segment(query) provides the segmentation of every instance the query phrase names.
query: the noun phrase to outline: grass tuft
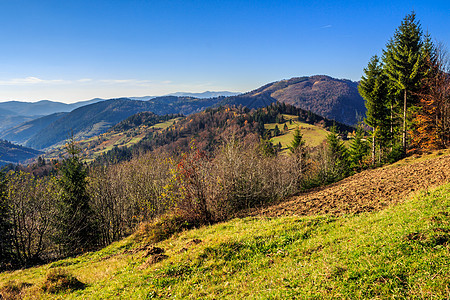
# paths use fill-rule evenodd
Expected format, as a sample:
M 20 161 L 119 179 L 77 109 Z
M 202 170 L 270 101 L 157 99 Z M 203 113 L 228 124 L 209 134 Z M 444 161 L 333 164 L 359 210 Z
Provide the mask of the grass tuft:
M 80 281 L 75 277 L 62 268 L 57 268 L 55 269 L 51 269 L 48 273 L 45 281 L 42 287 L 42 291 L 54 294 L 70 290 L 72 291 L 86 288 L 85 287 L 85 284 Z
M 20 282 L 13 280 L 8 282 L 5 285 L 0 288 L 0 299 L 10 299 L 8 300 L 22 299 L 22 290 L 31 286 L 32 286 L 32 284 L 23 282 Z

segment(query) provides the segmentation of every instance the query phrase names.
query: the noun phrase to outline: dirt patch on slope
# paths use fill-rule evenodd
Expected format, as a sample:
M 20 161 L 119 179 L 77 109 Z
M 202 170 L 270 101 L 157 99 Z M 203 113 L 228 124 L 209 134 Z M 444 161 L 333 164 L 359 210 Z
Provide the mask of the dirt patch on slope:
M 416 162 L 406 165 L 391 166 L 379 169 L 363 171 L 334 184 L 301 194 L 281 203 L 269 207 L 250 210 L 239 216 L 265 216 L 272 217 L 288 215 L 345 214 L 379 210 L 389 205 L 399 203 L 414 192 L 429 189 L 450 182 L 450 154 L 424 161 Z

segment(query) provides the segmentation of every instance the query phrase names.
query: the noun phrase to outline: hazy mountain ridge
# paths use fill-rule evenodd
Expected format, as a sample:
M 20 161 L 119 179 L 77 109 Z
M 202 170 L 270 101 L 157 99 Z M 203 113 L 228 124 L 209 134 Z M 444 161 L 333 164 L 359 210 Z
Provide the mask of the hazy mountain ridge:
M 20 144 L 24 144 L 33 136 L 45 128 L 58 119 L 69 113 L 66 112 L 58 112 L 60 113 L 55 113 L 42 117 L 26 122 L 0 132 L 0 138 L 16 143 Z
M 41 117 L 60 112 L 69 112 L 79 107 L 105 100 L 104 99 L 96 98 L 91 100 L 81 101 L 70 104 L 46 100 L 42 100 L 37 102 L 30 102 L 14 101 L 0 102 L 0 133 L 11 128 L 21 125 L 21 124 Z
M 79 107 L 102 101 L 105 99 L 96 98 L 91 100 L 81 101 L 69 104 L 65 103 L 52 101 L 48 100 L 43 100 L 36 102 L 28 102 L 14 101 L 0 102 L 0 109 L 4 109 L 9 111 L 16 115 L 29 116 L 44 115 L 48 115 L 59 112 L 69 112 Z
M 113 99 L 107 100 L 95 99 L 87 101 L 98 101 L 95 103 L 82 106 L 59 118 L 50 123 L 45 123 L 49 118 L 26 123 L 4 132 L 0 136 L 23 144 L 29 147 L 40 149 L 50 147 L 63 141 L 69 136 L 72 131 L 76 138 L 85 139 L 102 133 L 119 122 L 136 113 L 147 111 L 160 115 L 173 114 L 179 114 L 188 115 L 205 110 L 207 108 L 228 105 L 244 106 L 251 109 L 265 107 L 277 101 L 293 105 L 297 107 L 346 124 L 356 124 L 358 120 L 356 116 L 365 114 L 364 100 L 359 96 L 357 89 L 357 83 L 349 80 L 334 79 L 328 76 L 319 75 L 308 77 L 299 77 L 270 83 L 247 93 L 227 97 L 223 96 L 210 98 L 202 98 L 171 96 L 156 97 L 148 100 L 132 100 L 128 98 Z M 40 105 L 44 105 L 49 102 L 41 101 Z M 214 93 L 220 92 L 206 92 L 199 94 Z M 3 110 L 11 107 L 4 106 Z M 79 101 L 73 105 L 80 105 Z M 23 109 L 22 114 L 27 112 Z M 37 124 L 41 124 L 40 128 Z
M 216 91 L 207 91 L 199 93 L 189 92 L 178 92 L 169 94 L 166 96 L 176 96 L 181 97 L 179 96 L 189 97 L 202 98 L 200 99 L 206 98 L 225 97 L 234 96 L 239 94 L 241 94 L 236 92 L 222 91 L 214 92 Z
M 29 148 L 17 145 L 4 140 L 0 140 L 0 165 L 3 165 L 11 163 L 15 164 L 23 162 L 38 155 L 44 152 L 39 151 Z
M 62 142 L 67 139 L 72 131 L 76 139 L 85 139 L 105 132 L 110 128 L 121 121 L 139 112 L 150 111 L 159 115 L 174 114 L 180 113 L 186 115 L 203 110 L 211 106 L 218 101 L 214 99 L 200 99 L 189 97 L 183 97 L 168 96 L 164 97 L 159 97 L 146 101 L 132 100 L 125 98 L 107 100 L 84 106 L 76 109 L 51 123 L 29 139 L 24 145 L 38 149 L 43 149 Z

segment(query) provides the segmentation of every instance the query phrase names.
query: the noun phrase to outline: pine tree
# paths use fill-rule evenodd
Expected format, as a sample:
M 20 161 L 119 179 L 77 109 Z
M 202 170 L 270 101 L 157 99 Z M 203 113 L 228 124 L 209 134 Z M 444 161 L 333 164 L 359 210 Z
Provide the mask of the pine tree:
M 60 190 L 59 203 L 57 203 L 57 219 L 55 224 L 56 228 L 56 243 L 60 245 L 65 255 L 70 255 L 82 252 L 91 248 L 95 245 L 97 236 L 97 229 L 94 225 L 93 217 L 93 213 L 89 205 L 89 196 L 86 190 L 87 182 L 87 171 L 80 159 L 78 155 L 79 152 L 72 137 L 67 146 L 69 157 L 62 162 L 62 166 L 60 170 L 61 175 L 59 181 Z
M 305 141 L 303 140 L 303 136 L 300 131 L 299 127 L 298 126 L 294 132 L 294 138 L 292 142 L 291 141 L 291 145 L 289 148 L 291 152 L 291 153 L 295 153 L 297 151 L 302 150 L 305 146 Z
M 390 138 L 388 135 L 390 123 L 389 117 L 388 98 L 388 86 L 387 77 L 384 72 L 382 64 L 376 55 L 370 59 L 368 66 L 364 69 L 364 73 L 358 87 L 359 92 L 365 101 L 365 105 L 367 110 L 366 115 L 365 122 L 373 128 L 372 137 L 372 164 L 375 164 L 376 153 L 375 152 L 376 146 L 379 141 L 384 141 Z
M 274 136 L 276 136 L 280 135 L 280 131 L 278 125 L 275 125 L 274 132 L 273 131 Z
M 2 271 L 11 263 L 12 255 L 12 239 L 11 232 L 12 226 L 10 220 L 10 205 L 8 201 L 7 190 L 7 181 L 5 173 L 2 171 L 0 171 L 0 271 Z
M 298 170 L 297 175 L 298 173 L 297 182 L 300 183 L 302 179 L 308 164 L 307 163 L 307 157 L 306 144 L 304 140 L 299 127 L 298 126 L 294 132 L 294 137 L 289 148 L 290 151 L 293 156 L 295 165 Z
M 333 126 L 330 133 L 327 136 L 327 141 L 329 148 L 329 159 L 330 171 L 328 175 L 330 181 L 336 181 L 341 179 L 347 176 L 349 172 L 349 163 L 348 152 L 343 142 L 339 137 L 339 135 L 335 126 Z
M 395 31 L 394 36 L 387 45 L 386 50 L 383 51 L 383 59 L 385 67 L 385 71 L 392 83 L 392 90 L 397 98 L 403 97 L 402 138 L 403 153 L 406 153 L 407 142 L 406 138 L 407 126 L 407 110 L 414 102 L 413 94 L 418 90 L 423 74 L 421 67 L 423 65 L 422 46 L 422 30 L 414 12 L 404 18 L 399 28 Z
M 267 157 L 271 157 L 276 156 L 279 150 L 278 150 L 276 146 L 274 146 L 270 139 L 266 138 L 265 139 L 261 138 L 259 146 L 259 150 L 262 155 Z
M 355 134 L 355 136 L 351 143 L 349 152 L 350 156 L 351 168 L 361 169 L 362 165 L 363 165 L 363 161 L 367 154 L 369 149 L 369 146 L 367 142 L 364 138 L 364 130 L 362 127 L 362 125 L 358 125 Z

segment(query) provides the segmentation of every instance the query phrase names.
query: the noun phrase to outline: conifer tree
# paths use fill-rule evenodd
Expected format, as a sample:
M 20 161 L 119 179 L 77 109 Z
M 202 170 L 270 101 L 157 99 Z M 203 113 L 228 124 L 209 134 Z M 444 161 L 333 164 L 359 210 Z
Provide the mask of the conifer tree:
M 299 127 L 298 126 L 294 132 L 293 141 L 292 140 L 291 145 L 289 148 L 292 153 L 302 148 L 304 148 L 305 144 L 305 141 L 303 140 L 303 136 L 300 131 Z
M 8 201 L 7 190 L 7 181 L 5 173 L 2 171 L 0 171 L 0 271 L 4 270 L 7 264 L 11 263 L 12 253 L 12 242 L 11 231 L 12 225 L 11 225 L 9 216 L 10 214 L 10 209 Z
M 56 243 L 60 245 L 64 254 L 70 255 L 82 252 L 92 248 L 95 244 L 98 232 L 93 220 L 93 213 L 89 205 L 89 196 L 86 190 L 87 182 L 87 171 L 80 159 L 78 155 L 79 152 L 72 137 L 67 146 L 69 157 L 62 162 L 62 166 L 60 170 L 61 175 L 59 181 L 60 190 L 59 202 L 57 205 L 57 219 L 55 223 L 56 228 Z
M 364 130 L 361 124 L 357 126 L 357 129 L 355 133 L 355 136 L 350 146 L 349 152 L 350 156 L 351 168 L 353 168 L 360 169 L 362 166 L 365 155 L 366 156 L 369 149 L 369 146 L 367 142 L 364 138 Z
M 262 155 L 268 157 L 272 157 L 277 155 L 278 150 L 268 138 L 261 138 L 259 146 L 259 150 Z
M 274 132 L 273 131 L 274 136 L 276 136 L 280 135 L 280 131 L 278 125 L 275 125 Z
M 403 154 L 406 153 L 407 142 L 406 138 L 407 126 L 407 109 L 414 101 L 413 93 L 418 90 L 423 74 L 421 66 L 423 65 L 422 46 L 422 30 L 414 12 L 404 18 L 401 24 L 395 32 L 393 37 L 388 43 L 383 53 L 383 59 L 386 73 L 392 84 L 392 90 L 399 101 L 403 97 L 402 138 Z
M 301 130 L 298 126 L 294 132 L 294 137 L 289 148 L 289 149 L 294 157 L 296 166 L 299 170 L 298 175 L 299 175 L 297 180 L 300 182 L 307 167 L 307 154 L 305 145 L 306 145 L 305 141 L 303 140 L 303 136 L 300 131 Z
M 376 153 L 375 152 L 376 146 L 379 141 L 384 141 L 388 139 L 389 126 L 391 126 L 389 121 L 388 96 L 388 86 L 387 77 L 384 72 L 382 64 L 376 55 L 370 59 L 368 66 L 364 70 L 364 74 L 359 84 L 358 89 L 365 102 L 366 110 L 367 108 L 365 122 L 373 128 L 372 135 L 372 164 L 375 164 Z
M 349 164 L 348 151 L 343 142 L 339 137 L 339 135 L 335 126 L 333 126 L 330 133 L 327 136 L 327 141 L 329 148 L 329 159 L 330 171 L 328 175 L 330 181 L 336 181 L 343 178 L 347 176 L 349 172 Z

